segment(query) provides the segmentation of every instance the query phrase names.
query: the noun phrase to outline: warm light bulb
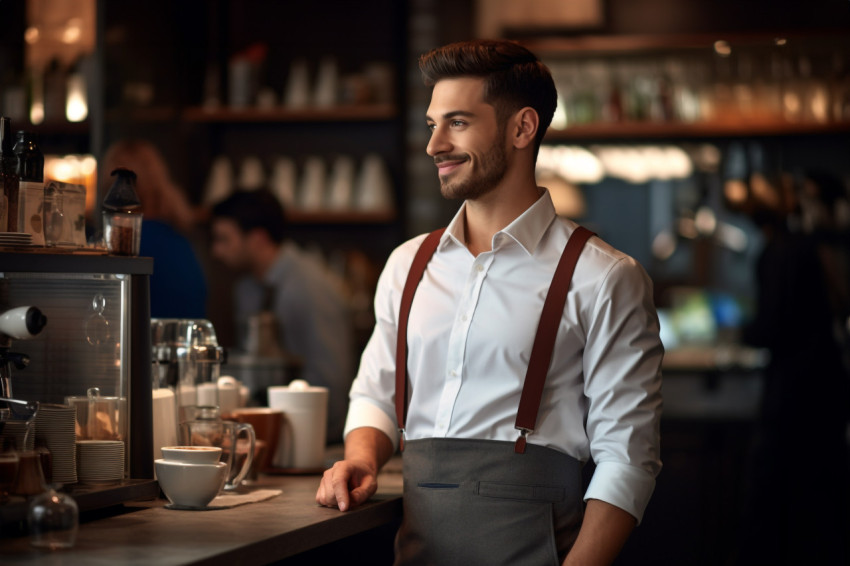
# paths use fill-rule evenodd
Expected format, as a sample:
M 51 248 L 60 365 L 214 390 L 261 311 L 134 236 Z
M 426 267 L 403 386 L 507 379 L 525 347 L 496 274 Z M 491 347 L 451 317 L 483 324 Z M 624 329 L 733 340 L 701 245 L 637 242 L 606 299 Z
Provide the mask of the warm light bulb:
M 97 163 L 95 158 L 91 155 L 87 155 L 82 158 L 80 164 L 81 172 L 85 175 L 90 175 L 95 172 Z
M 719 40 L 714 43 L 714 49 L 717 54 L 723 57 L 728 57 L 731 53 L 731 45 L 727 41 L 723 40 Z
M 40 38 L 40 32 L 38 28 L 34 26 L 30 26 L 32 27 L 27 28 L 25 32 L 24 37 L 26 43 L 31 45 L 37 43 Z
M 69 20 L 62 34 L 62 39 L 63 43 L 70 45 L 77 43 L 80 41 L 82 35 L 81 20 L 78 18 L 74 18 Z
M 33 100 L 30 110 L 30 122 L 35 125 L 43 124 L 44 118 L 44 106 L 43 102 Z
M 73 74 L 68 77 L 66 107 L 66 116 L 69 122 L 79 122 L 83 121 L 87 118 L 88 112 L 86 90 L 84 77 L 80 74 Z

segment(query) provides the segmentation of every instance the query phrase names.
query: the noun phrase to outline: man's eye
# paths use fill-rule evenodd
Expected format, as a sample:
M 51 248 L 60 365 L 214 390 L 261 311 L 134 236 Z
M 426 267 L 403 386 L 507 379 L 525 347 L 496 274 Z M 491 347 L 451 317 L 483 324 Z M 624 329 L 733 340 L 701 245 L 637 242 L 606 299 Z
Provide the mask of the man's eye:
M 433 132 L 436 128 L 436 124 L 430 123 L 428 124 L 426 124 L 426 128 L 431 132 Z
M 457 127 L 464 126 L 465 124 L 465 122 L 461 120 L 453 120 L 452 123 L 452 125 Z

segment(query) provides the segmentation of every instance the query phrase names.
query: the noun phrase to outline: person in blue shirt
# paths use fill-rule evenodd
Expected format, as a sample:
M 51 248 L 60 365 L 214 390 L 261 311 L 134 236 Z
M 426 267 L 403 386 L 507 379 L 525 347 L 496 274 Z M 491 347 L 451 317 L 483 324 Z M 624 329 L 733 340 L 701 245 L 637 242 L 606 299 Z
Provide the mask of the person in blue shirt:
M 133 170 L 137 176 L 136 189 L 142 206 L 143 220 L 140 247 L 140 256 L 154 258 L 154 272 L 150 279 L 151 318 L 206 318 L 207 308 L 207 279 L 190 238 L 195 224 L 194 212 L 188 200 L 182 191 L 173 181 L 163 156 L 153 144 L 145 140 L 135 139 L 124 139 L 116 142 L 108 148 L 100 166 L 101 186 L 105 191 L 114 180 L 110 175 L 117 166 Z

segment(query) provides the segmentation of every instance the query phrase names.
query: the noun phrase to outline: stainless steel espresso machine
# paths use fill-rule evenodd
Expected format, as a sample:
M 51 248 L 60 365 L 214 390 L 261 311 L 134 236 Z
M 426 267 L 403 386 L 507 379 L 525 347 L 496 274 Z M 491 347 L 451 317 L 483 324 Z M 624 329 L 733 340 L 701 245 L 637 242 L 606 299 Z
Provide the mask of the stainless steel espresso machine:
M 76 499 L 81 511 L 158 495 L 158 487 L 154 479 L 152 454 L 152 395 L 149 276 L 154 271 L 152 258 L 124 257 L 77 253 L 0 253 L 0 312 L 9 314 L 5 323 L 0 320 L 0 347 L 2 395 L 44 406 L 67 404 L 67 399 L 95 390 L 104 397 L 126 400 L 120 420 L 126 422 L 124 479 L 114 485 L 99 487 L 80 483 L 64 486 Z M 15 509 L 0 505 L 0 523 L 15 519 Z

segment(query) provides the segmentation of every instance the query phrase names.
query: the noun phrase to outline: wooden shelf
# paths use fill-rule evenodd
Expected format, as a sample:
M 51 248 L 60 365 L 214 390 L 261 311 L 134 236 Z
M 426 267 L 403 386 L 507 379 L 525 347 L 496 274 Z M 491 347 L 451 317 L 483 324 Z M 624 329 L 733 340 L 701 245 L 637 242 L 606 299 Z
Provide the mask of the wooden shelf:
M 289 210 L 287 212 L 287 219 L 294 224 L 377 224 L 388 223 L 396 220 L 397 216 L 396 212 L 392 210 L 371 212 L 349 211 L 320 211 L 312 212 Z
M 91 127 L 90 121 L 87 119 L 81 122 L 70 122 L 66 120 L 58 120 L 46 121 L 36 125 L 32 124 L 28 121 L 22 122 L 12 123 L 13 131 L 22 130 L 30 131 L 40 136 L 58 135 L 77 136 L 89 135 Z
M 114 121 L 143 122 L 166 122 L 174 120 L 178 117 L 178 111 L 172 106 L 153 106 L 149 107 L 140 107 L 126 108 L 118 107 L 108 109 L 105 114 L 107 120 Z
M 221 122 L 237 123 L 242 122 L 308 122 L 315 121 L 330 122 L 390 120 L 398 116 L 396 105 L 388 104 L 376 104 L 372 105 L 342 105 L 325 108 L 313 107 L 307 107 L 299 109 L 291 109 L 280 107 L 268 109 L 253 108 L 239 109 L 222 108 L 214 109 L 208 109 L 201 107 L 193 107 L 185 109 L 182 115 L 184 121 L 191 122 L 206 122 L 210 123 Z
M 637 55 L 660 51 L 713 50 L 716 41 L 723 40 L 733 46 L 764 47 L 776 46 L 778 38 L 787 41 L 782 45 L 790 45 L 800 43 L 826 45 L 849 44 L 850 40 L 845 32 L 810 34 L 778 31 L 776 32 L 742 33 L 623 35 L 592 35 L 573 37 L 545 37 L 524 39 L 519 42 L 541 57 L 564 56 L 585 56 L 589 54 L 608 55 Z
M 809 135 L 830 134 L 850 132 L 850 121 L 822 123 L 802 122 L 791 122 L 780 120 L 760 120 L 749 121 L 742 120 L 736 121 L 681 123 L 633 122 L 581 124 L 561 130 L 549 129 L 544 142 L 573 141 L 599 139 L 652 139 L 675 138 L 748 137 L 796 135 Z

